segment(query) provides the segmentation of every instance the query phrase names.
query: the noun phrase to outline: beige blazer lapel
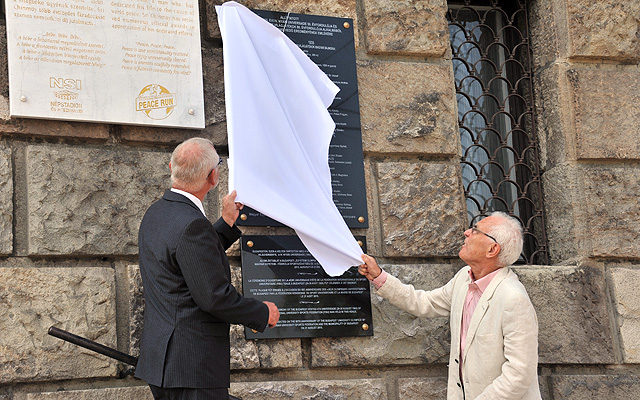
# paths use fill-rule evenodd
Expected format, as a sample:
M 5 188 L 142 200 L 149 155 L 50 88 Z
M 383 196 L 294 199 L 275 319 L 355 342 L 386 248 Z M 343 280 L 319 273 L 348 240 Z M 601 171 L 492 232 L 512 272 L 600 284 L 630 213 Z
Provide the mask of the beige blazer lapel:
M 468 291 L 468 287 L 471 282 L 471 278 L 466 270 L 462 283 L 456 287 L 452 297 L 452 301 L 451 308 L 452 312 L 450 322 L 451 338 L 452 344 L 451 348 L 454 353 L 455 351 L 455 359 L 459 361 L 460 343 L 461 327 L 464 302 Z M 468 271 L 470 267 L 466 267 Z
M 465 361 L 468 353 L 468 349 L 473 342 L 479 325 L 489 308 L 491 299 L 492 299 L 496 289 L 501 282 L 506 278 L 510 271 L 508 267 L 503 267 L 493 279 L 487 288 L 483 293 L 475 309 L 470 322 L 466 337 L 463 355 Z

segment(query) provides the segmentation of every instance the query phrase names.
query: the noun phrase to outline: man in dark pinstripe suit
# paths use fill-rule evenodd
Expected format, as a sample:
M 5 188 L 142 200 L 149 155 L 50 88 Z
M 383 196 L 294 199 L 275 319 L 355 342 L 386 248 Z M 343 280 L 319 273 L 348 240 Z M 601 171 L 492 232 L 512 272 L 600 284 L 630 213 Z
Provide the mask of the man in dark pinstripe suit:
M 146 211 L 139 230 L 139 260 L 145 299 L 144 327 L 135 375 L 149 384 L 155 399 L 213 400 L 222 399 L 227 400 L 230 381 L 230 358 L 229 323 L 242 324 L 259 331 L 275 326 L 280 314 L 275 304 L 242 297 L 232 285 L 229 265 L 225 250 L 240 237 L 241 232 L 234 224 L 242 205 L 235 202 L 235 191 L 223 198 L 222 217 L 213 226 L 206 217 L 202 205 L 203 198 L 219 181 L 219 166 L 222 161 L 209 140 L 195 137 L 182 143 L 173 152 L 170 165 L 172 188 Z

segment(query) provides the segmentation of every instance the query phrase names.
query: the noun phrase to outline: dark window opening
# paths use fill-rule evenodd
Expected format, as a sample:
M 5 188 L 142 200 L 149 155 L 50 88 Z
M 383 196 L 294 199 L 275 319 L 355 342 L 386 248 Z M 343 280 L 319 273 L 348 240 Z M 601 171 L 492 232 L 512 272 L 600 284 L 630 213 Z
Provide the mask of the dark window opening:
M 496 0 L 467 1 L 449 1 L 448 20 L 458 108 L 458 118 L 462 149 L 461 167 L 469 224 L 473 224 L 492 211 L 503 211 L 520 219 L 524 229 L 524 247 L 519 262 L 530 264 L 549 264 L 543 211 L 537 142 L 535 136 L 535 114 L 532 89 L 532 57 L 530 52 L 526 5 L 522 0 L 500 2 Z

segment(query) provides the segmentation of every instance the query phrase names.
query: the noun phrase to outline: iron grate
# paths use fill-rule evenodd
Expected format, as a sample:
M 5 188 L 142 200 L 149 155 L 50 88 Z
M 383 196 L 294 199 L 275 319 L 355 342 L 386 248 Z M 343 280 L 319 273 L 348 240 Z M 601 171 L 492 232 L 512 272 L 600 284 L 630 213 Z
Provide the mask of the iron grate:
M 519 262 L 530 264 L 549 264 L 542 199 L 538 147 L 535 135 L 535 112 L 532 87 L 532 59 L 529 43 L 526 6 L 524 1 L 507 1 L 502 5 L 496 0 L 474 1 L 467 0 L 458 3 L 450 1 L 447 13 L 458 107 L 458 121 L 462 148 L 461 169 L 469 223 L 473 224 L 492 211 L 503 211 L 520 219 L 524 229 L 524 248 Z

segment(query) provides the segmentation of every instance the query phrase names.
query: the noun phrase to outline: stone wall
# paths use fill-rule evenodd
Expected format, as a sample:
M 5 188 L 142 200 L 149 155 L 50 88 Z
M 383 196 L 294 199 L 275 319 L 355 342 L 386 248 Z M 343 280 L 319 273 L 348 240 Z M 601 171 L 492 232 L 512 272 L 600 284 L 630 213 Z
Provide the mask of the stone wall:
M 5 28 L 0 39 L 0 300 L 0 400 L 89 399 L 152 399 L 144 383 L 133 378 L 129 367 L 46 335 L 51 324 L 137 356 L 143 306 L 137 259 L 137 229 L 144 210 L 168 187 L 168 160 L 172 148 L 187 137 L 206 136 L 214 142 L 223 156 L 227 152 L 221 43 L 214 8 L 220 1 L 205 1 L 201 10 L 206 126 L 202 131 L 9 118 Z M 552 265 L 515 267 L 531 297 L 539 318 L 540 382 L 544 400 L 631 399 L 640 391 L 640 303 L 635 292 L 640 281 L 640 141 L 640 3 L 634 0 L 532 0 L 528 2 L 534 59 L 534 83 L 546 219 Z M 369 251 L 392 273 L 422 289 L 435 288 L 448 280 L 462 264 L 456 257 L 467 218 L 459 165 L 460 148 L 444 0 L 245 0 L 247 7 L 352 18 L 355 26 L 358 77 L 370 227 L 355 233 L 366 235 Z M 239 326 L 232 329 L 232 393 L 244 399 L 444 399 L 446 395 L 446 364 L 450 338 L 447 319 L 420 320 L 398 310 L 374 295 L 372 299 L 375 336 L 367 338 L 331 338 L 246 341 Z M 221 189 L 210 194 L 205 206 L 209 216 L 218 216 Z M 236 285 L 241 286 L 238 246 L 229 250 Z M 245 228 L 245 233 L 290 234 L 288 229 Z

